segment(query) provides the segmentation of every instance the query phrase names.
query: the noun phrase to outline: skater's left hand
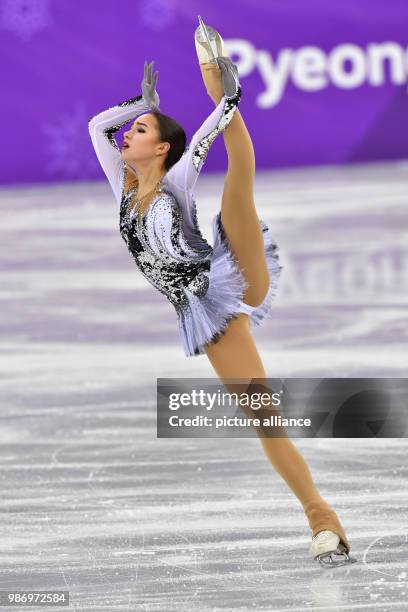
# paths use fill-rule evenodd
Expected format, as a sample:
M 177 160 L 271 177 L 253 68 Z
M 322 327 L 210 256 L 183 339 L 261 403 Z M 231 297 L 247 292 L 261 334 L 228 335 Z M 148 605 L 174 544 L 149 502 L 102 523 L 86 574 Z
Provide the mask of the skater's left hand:
M 156 90 L 156 85 L 158 77 L 158 73 L 157 69 L 152 77 L 152 73 L 154 61 L 152 61 L 148 64 L 145 60 L 144 67 L 144 75 L 143 80 L 141 86 L 143 98 L 148 106 L 159 109 L 160 100 L 158 94 Z
M 221 56 L 217 58 L 217 62 L 221 72 L 222 81 L 225 95 L 230 98 L 234 97 L 238 90 L 239 84 L 240 86 L 239 79 L 238 68 L 232 61 L 229 57 Z

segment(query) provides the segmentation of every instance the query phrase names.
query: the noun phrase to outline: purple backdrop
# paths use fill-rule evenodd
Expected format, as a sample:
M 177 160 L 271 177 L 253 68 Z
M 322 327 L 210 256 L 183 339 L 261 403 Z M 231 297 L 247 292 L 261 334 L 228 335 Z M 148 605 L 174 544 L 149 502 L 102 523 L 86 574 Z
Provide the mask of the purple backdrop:
M 154 60 L 159 73 L 158 90 L 161 100 L 161 110 L 179 121 L 190 136 L 214 106 L 205 92 L 197 62 L 193 38 L 198 14 L 223 35 L 232 58 L 239 67 L 243 95 L 240 107 L 254 141 L 258 168 L 405 158 L 408 152 L 407 76 L 408 72 L 408 3 L 404 0 L 383 3 L 378 0 L 345 0 L 341 2 L 284 0 L 248 2 L 142 1 L 103 2 L 92 0 L 82 3 L 65 0 L 0 0 L 2 79 L 1 111 L 8 138 L 2 154 L 0 183 L 7 184 L 85 180 L 104 177 L 91 146 L 87 128 L 87 118 L 106 108 L 140 93 L 144 60 Z M 217 140 L 206 162 L 206 170 L 225 169 L 226 155 L 221 138 Z

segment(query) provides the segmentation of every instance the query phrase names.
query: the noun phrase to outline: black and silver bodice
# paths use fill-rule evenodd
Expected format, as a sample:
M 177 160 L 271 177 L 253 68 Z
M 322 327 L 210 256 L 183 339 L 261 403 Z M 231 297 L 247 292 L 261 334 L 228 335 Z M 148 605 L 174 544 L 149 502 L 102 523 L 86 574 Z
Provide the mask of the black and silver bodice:
M 175 307 L 181 308 L 189 303 L 184 289 L 197 296 L 205 295 L 209 285 L 208 273 L 210 269 L 211 253 L 211 246 L 205 242 L 206 248 L 195 249 L 187 240 L 182 228 L 182 213 L 175 197 L 169 192 L 164 190 L 153 199 L 143 216 L 131 204 L 134 191 L 130 189 L 127 193 L 123 193 L 120 210 L 120 232 L 137 266 L 149 282 L 168 298 Z

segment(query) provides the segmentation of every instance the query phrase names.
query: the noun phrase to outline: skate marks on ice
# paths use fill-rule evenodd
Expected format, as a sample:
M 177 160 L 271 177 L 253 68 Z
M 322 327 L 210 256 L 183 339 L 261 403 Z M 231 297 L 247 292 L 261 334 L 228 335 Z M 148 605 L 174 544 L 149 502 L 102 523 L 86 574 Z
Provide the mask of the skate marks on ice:
M 370 603 L 384 609 L 389 605 L 399 609 L 406 592 L 406 539 L 385 525 L 407 525 L 407 495 L 401 487 L 404 469 L 395 474 L 389 466 L 398 462 L 405 440 L 375 440 L 364 449 L 365 440 L 348 440 L 348 454 L 344 456 L 344 440 L 296 440 L 316 475 L 321 488 L 338 511 L 353 545 L 352 553 L 361 563 L 326 571 L 309 557 L 310 532 L 299 505 L 265 461 L 257 439 L 173 440 L 155 438 L 154 406 L 143 397 L 143 388 L 133 403 L 119 395 L 115 401 L 91 390 L 80 406 L 65 405 L 66 397 L 59 399 L 51 396 L 39 406 L 15 406 L 2 414 L 8 424 L 8 441 L 3 438 L 0 450 L 2 486 L 2 560 L 0 567 L 3 587 L 48 588 L 69 588 L 76 609 L 141 610 L 238 609 L 295 610 L 332 606 L 339 610 L 367 609 Z M 376 453 L 387 457 L 385 462 L 376 458 Z
M 405 581 L 405 587 L 408 587 L 408 566 L 407 562 L 408 536 L 408 524 L 406 524 L 406 529 L 402 530 L 401 528 L 390 533 L 385 533 L 373 539 L 364 551 L 362 557 L 364 564 L 369 570 L 397 580 Z M 375 566 L 375 558 L 387 558 L 397 564 L 386 571 Z M 401 571 L 399 564 L 405 563 L 405 571 Z M 392 559 L 390 556 L 391 551 Z

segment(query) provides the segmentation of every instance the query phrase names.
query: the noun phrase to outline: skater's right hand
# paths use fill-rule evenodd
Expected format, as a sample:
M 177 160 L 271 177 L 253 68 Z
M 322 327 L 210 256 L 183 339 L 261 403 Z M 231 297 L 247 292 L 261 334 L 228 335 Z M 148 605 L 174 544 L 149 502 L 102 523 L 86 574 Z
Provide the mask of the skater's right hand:
M 148 106 L 159 109 L 160 99 L 156 90 L 156 85 L 158 77 L 158 73 L 157 69 L 152 77 L 152 73 L 154 61 L 152 61 L 148 64 L 145 60 L 144 67 L 144 75 L 141 86 L 143 98 Z

